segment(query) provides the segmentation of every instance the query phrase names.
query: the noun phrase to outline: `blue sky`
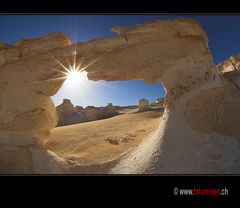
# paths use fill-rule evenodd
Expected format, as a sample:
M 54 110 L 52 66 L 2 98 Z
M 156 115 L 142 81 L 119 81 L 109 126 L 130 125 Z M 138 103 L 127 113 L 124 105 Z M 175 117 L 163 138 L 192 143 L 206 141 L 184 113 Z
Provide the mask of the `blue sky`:
M 114 26 L 132 26 L 138 23 L 142 23 L 149 20 L 160 19 L 187 18 L 193 18 L 199 21 L 201 25 L 207 33 L 209 40 L 209 46 L 212 52 L 214 60 L 216 64 L 225 59 L 240 52 L 240 29 L 238 25 L 240 21 L 240 15 L 0 15 L 0 22 L 1 27 L 0 36 L 0 40 L 10 44 L 22 38 L 31 38 L 43 36 L 51 32 L 63 32 L 71 36 L 74 41 L 86 41 L 90 39 L 116 35 L 109 29 Z M 164 90 L 160 83 L 155 85 L 150 84 L 146 84 L 139 80 L 131 80 L 133 81 L 109 82 L 101 81 L 96 83 L 91 82 L 87 88 L 88 94 L 78 89 L 71 89 L 70 93 L 65 86 L 52 98 L 56 106 L 61 103 L 63 98 L 67 98 L 72 100 L 73 104 L 86 106 L 88 105 L 103 106 L 110 102 L 116 105 L 122 105 L 137 104 L 138 100 L 142 98 L 146 98 L 151 102 L 165 94 Z

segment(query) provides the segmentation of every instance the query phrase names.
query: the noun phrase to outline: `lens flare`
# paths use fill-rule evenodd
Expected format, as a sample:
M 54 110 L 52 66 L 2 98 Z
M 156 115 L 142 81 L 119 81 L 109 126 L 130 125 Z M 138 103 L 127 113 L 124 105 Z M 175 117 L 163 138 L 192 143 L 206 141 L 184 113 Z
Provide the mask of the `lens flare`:
M 87 72 L 85 71 L 81 71 L 74 69 L 70 69 L 69 73 L 68 71 L 66 82 L 67 82 L 72 85 L 76 85 L 80 82 L 84 82 L 88 80 L 87 76 Z

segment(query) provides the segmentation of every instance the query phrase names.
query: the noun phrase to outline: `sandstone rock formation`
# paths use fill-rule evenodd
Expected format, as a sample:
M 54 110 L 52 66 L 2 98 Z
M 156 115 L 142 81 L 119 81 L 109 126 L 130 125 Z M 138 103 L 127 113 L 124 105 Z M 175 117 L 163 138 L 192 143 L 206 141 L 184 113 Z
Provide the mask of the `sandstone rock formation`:
M 112 37 L 93 40 L 70 46 L 70 38 L 66 35 L 57 33 L 33 40 L 26 40 L 16 43 L 14 47 L 8 48 L 0 51 L 0 173 L 64 173 L 68 172 L 77 173 L 85 172 L 96 173 L 240 173 L 240 130 L 238 126 L 240 119 L 240 91 L 235 82 L 222 75 L 212 61 L 211 53 L 209 49 L 207 36 L 198 23 L 193 20 L 185 19 L 163 21 L 155 21 L 139 24 L 131 28 L 116 27 L 112 29 L 119 34 Z M 67 66 L 67 59 L 74 54 L 76 48 L 77 65 L 84 58 L 83 66 L 88 73 L 88 78 L 92 80 L 125 80 L 140 79 L 150 83 L 162 82 L 167 92 L 164 113 L 160 126 L 152 135 L 130 153 L 109 164 L 84 168 L 76 163 L 65 158 L 61 158 L 44 147 L 44 140 L 57 123 L 56 112 L 50 97 L 58 91 L 65 79 L 61 73 L 62 67 L 53 57 Z
M 66 99 L 64 99 L 62 104 L 56 107 L 56 109 L 58 117 L 58 122 L 57 126 L 62 126 L 80 123 L 99 120 L 112 117 L 118 115 L 118 111 L 115 110 L 113 105 L 110 103 L 105 107 L 100 107 L 88 106 L 85 108 L 81 107 L 83 106 L 78 106 L 74 107 L 70 100 Z
M 164 97 L 162 98 L 160 98 L 156 99 L 155 103 L 157 104 L 155 105 L 161 105 L 162 107 L 165 99 Z
M 104 118 L 103 111 L 99 108 L 92 106 L 87 106 L 84 110 L 84 119 L 85 123 L 87 121 L 92 121 L 102 119 Z
M 150 109 L 149 105 L 149 101 L 145 99 L 141 99 L 140 101 L 139 99 L 139 107 L 138 112 L 142 112 L 146 111 Z
M 112 103 L 108 103 L 106 107 L 104 108 L 107 110 L 111 112 L 115 112 L 115 111 L 114 107 Z
M 2 42 L 0 42 L 0 52 L 2 50 L 9 49 L 11 47 L 7 44 Z
M 85 109 L 81 106 L 77 106 L 75 107 L 78 112 L 81 112 Z
M 232 55 L 229 59 L 218 64 L 217 67 L 220 73 L 223 73 L 221 74 L 228 72 L 236 70 L 239 70 L 240 68 L 240 54 L 237 55 L 233 56 Z
M 79 123 L 83 121 L 83 113 L 80 113 L 82 112 L 77 110 L 80 110 L 80 107 L 76 108 L 74 106 L 69 99 L 64 99 L 62 104 L 56 107 L 57 115 L 58 113 L 58 122 L 57 126 L 62 126 Z
M 118 111 L 115 110 L 113 105 L 111 104 L 113 103 L 109 103 L 106 107 L 102 108 L 92 106 L 88 106 L 83 110 L 84 116 L 84 120 L 85 122 L 90 121 L 94 121 L 96 120 L 108 118 L 118 115 Z
M 60 33 L 54 33 L 42 38 L 34 39 L 17 43 L 13 46 L 0 51 L 0 159 L 1 173 L 26 173 L 59 172 L 63 159 L 56 157 L 54 153 L 51 153 L 43 147 L 45 138 L 47 138 L 51 129 L 55 127 L 57 123 L 57 117 L 54 105 L 50 97 L 56 93 L 60 88 L 64 81 L 62 74 L 59 70 L 63 70 L 49 56 L 46 52 L 66 47 L 71 44 L 71 40 L 67 35 Z
M 224 61 L 221 63 L 217 65 L 217 67 L 221 75 L 222 75 L 233 83 L 236 87 L 240 89 L 240 54 L 239 54 L 235 56 L 231 56 L 228 60 Z
M 119 114 L 117 110 L 115 108 L 112 103 L 107 103 L 109 104 L 105 107 L 103 109 L 104 118 L 109 118 L 115 116 Z
M 156 102 L 153 102 L 149 105 L 152 107 L 160 108 L 164 108 L 164 105 L 165 97 L 161 97 L 163 98 L 159 98 L 154 101 Z

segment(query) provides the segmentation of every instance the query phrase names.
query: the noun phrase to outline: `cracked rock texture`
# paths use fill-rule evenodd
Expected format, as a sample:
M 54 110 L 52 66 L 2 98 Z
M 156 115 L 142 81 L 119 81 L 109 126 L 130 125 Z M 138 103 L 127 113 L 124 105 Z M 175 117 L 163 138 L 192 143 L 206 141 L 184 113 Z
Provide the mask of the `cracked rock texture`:
M 230 62 L 234 65 L 224 63 L 216 67 L 213 62 L 206 34 L 196 21 L 188 19 L 158 20 L 136 25 L 132 28 L 116 27 L 112 29 L 118 34 L 112 37 L 97 39 L 71 45 L 71 40 L 67 35 L 60 33 L 53 33 L 41 38 L 31 39 L 23 39 L 12 46 L 2 43 L 0 45 L 0 165 L 0 171 L 6 173 L 77 173 L 86 172 L 86 168 L 66 159 L 61 158 L 44 147 L 44 142 L 48 137 L 50 130 L 56 126 L 57 122 L 56 112 L 50 97 L 58 91 L 64 81 L 62 68 L 55 59 L 66 65 L 68 60 L 76 53 L 77 64 L 83 61 L 82 65 L 88 73 L 88 78 L 92 80 L 128 80 L 139 79 L 149 83 L 162 82 L 167 93 L 165 103 L 165 110 L 159 128 L 141 144 L 128 154 L 111 163 L 88 167 L 87 171 L 93 173 L 227 173 L 240 173 L 239 129 L 238 125 L 240 121 L 239 101 L 240 97 L 238 73 L 239 61 L 234 59 Z

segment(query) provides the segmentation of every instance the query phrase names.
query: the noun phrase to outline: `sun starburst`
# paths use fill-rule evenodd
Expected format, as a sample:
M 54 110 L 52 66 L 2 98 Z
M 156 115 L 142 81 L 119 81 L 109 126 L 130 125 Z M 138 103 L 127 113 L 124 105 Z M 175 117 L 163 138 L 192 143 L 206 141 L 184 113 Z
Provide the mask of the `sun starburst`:
M 88 80 L 87 76 L 87 72 L 85 70 L 89 67 L 94 64 L 102 58 L 108 53 L 112 50 L 108 50 L 103 53 L 103 54 L 92 61 L 91 61 L 83 66 L 83 64 L 85 57 L 78 58 L 78 64 L 77 61 L 77 55 L 76 46 L 75 44 L 75 49 L 72 54 L 73 54 L 72 59 L 73 59 L 71 64 L 69 60 L 70 59 L 66 59 L 68 66 L 65 66 L 64 64 L 51 54 L 47 52 L 48 56 L 52 58 L 62 69 L 60 72 L 61 72 L 63 76 L 56 78 L 59 79 L 66 79 L 66 81 L 67 81 L 71 80 L 70 84 L 75 84 L 78 82 L 84 81 Z

